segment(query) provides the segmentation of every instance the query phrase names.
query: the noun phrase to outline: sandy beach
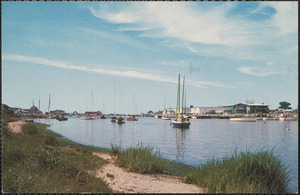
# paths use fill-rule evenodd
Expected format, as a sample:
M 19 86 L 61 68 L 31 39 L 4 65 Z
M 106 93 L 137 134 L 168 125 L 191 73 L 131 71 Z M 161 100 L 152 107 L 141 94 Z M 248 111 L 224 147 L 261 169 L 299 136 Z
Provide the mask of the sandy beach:
M 178 177 L 167 175 L 160 174 L 154 175 L 134 173 L 135 172 L 129 172 L 122 168 L 116 165 L 114 161 L 110 155 L 102 153 L 92 153 L 95 155 L 109 162 L 108 164 L 102 166 L 96 173 L 96 177 L 101 178 L 114 192 L 121 193 L 203 193 L 202 189 L 195 185 L 182 183 Z
M 22 125 L 26 124 L 26 122 L 22 121 L 17 121 L 13 122 L 9 122 L 8 125 L 9 130 L 13 132 L 13 133 L 20 134 L 18 133 L 23 133 L 22 130 Z

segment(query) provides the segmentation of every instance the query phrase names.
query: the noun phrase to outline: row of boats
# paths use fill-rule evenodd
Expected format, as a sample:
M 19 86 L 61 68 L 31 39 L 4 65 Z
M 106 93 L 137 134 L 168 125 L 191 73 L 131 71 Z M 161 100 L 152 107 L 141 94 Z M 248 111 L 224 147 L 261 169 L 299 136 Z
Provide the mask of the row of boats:
M 125 120 L 126 119 L 121 116 L 117 117 L 118 116 L 112 116 L 110 117 L 111 121 L 111 122 L 115 122 L 119 124 L 125 123 Z M 94 120 L 97 118 L 94 116 L 84 116 L 79 118 L 82 120 Z M 130 117 L 126 118 L 127 121 L 138 121 L 138 119 L 134 116 L 128 116 Z M 106 116 L 102 116 L 99 118 L 103 119 L 107 118 Z

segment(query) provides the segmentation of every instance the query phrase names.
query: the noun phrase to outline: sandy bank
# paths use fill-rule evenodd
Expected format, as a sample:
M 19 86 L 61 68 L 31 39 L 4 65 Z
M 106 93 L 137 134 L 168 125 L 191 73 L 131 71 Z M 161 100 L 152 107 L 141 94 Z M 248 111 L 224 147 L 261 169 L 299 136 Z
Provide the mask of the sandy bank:
M 125 169 L 120 167 L 116 165 L 110 155 L 101 153 L 96 153 L 96 152 L 92 154 L 110 162 L 103 166 L 98 170 L 97 169 L 96 177 L 101 178 L 114 192 L 123 193 L 203 193 L 202 189 L 195 185 L 187 184 L 181 182 L 177 177 L 173 176 L 160 174 L 158 175 L 140 174 L 126 171 Z
M 8 125 L 9 130 L 13 132 L 14 133 L 18 134 L 19 133 L 23 133 L 22 130 L 22 125 L 26 124 L 26 122 L 22 121 L 17 121 L 13 122 L 9 122 Z

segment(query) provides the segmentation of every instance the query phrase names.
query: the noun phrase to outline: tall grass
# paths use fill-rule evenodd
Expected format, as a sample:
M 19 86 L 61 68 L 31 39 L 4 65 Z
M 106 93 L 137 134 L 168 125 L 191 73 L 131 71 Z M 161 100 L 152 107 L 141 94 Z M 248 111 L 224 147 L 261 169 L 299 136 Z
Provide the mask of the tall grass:
M 112 145 L 112 153 L 117 156 L 117 162 L 121 167 L 125 167 L 129 169 L 129 171 L 137 172 L 140 173 L 144 174 L 149 173 L 147 174 L 161 173 L 163 172 L 165 164 L 165 160 L 161 159 L 161 155 L 159 150 L 153 151 L 155 150 L 151 147 L 144 147 L 141 143 L 140 145 L 139 143 L 137 147 L 132 147 L 128 149 L 123 151 L 118 147 Z
M 238 153 L 236 152 L 230 157 L 223 158 L 223 160 L 212 160 L 207 162 L 207 163 L 195 168 L 194 171 L 188 174 L 184 177 L 184 181 L 188 183 L 192 183 L 206 188 L 208 193 L 285 193 L 290 179 L 288 175 L 289 172 L 286 167 L 282 162 L 280 158 L 274 155 L 273 151 L 260 151 L 255 153 L 247 151 Z
M 38 124 L 29 122 L 23 126 L 22 130 L 25 134 L 16 134 L 12 133 L 8 130 L 7 126 L 3 126 L 2 131 L 2 191 L 13 193 L 76 193 L 84 192 L 103 193 L 110 193 L 112 192 L 103 181 L 95 177 L 95 173 L 98 168 L 106 162 L 97 157 L 92 155 L 89 147 L 65 141 L 58 135 L 46 130 L 46 125 Z M 2 120 L 6 123 L 11 120 L 9 117 Z M 82 177 L 85 176 L 84 183 Z

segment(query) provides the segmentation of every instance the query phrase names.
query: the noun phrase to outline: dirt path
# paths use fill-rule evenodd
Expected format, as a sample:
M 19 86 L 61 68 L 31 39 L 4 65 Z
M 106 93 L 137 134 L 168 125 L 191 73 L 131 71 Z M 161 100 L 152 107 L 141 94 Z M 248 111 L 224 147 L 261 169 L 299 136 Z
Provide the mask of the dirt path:
M 26 122 L 22 121 L 17 121 L 13 122 L 9 122 L 8 125 L 9 130 L 13 132 L 14 133 L 18 134 L 19 133 L 23 133 L 22 130 L 22 125 L 26 124 Z
M 117 166 L 112 159 L 110 155 L 101 153 L 92 153 L 95 155 L 105 160 L 108 160 L 109 163 L 101 167 L 96 173 L 96 177 L 100 178 L 107 183 L 110 188 L 115 192 L 122 193 L 203 193 L 203 190 L 195 185 L 188 184 L 182 183 L 179 179 L 174 176 L 164 175 L 157 175 L 141 174 L 130 172 L 125 171 L 124 169 Z

